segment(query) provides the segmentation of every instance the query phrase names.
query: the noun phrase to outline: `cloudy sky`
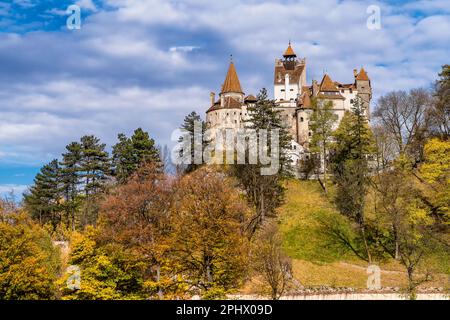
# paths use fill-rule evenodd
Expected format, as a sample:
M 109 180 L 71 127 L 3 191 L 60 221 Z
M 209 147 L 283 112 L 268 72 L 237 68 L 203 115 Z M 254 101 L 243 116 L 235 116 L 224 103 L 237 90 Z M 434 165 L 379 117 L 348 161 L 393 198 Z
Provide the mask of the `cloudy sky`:
M 160 144 L 169 144 L 171 133 L 192 109 L 203 115 L 209 104 L 209 92 L 219 91 L 232 53 L 245 92 L 256 94 L 260 88 L 266 87 L 271 91 L 274 59 L 280 57 L 290 39 L 298 56 L 307 58 L 308 81 L 321 78 L 325 70 L 337 81 L 351 82 L 353 68 L 364 66 L 372 80 L 375 98 L 389 91 L 431 85 L 444 62 L 450 64 L 450 0 L 404 1 L 272 0 L 268 1 L 208 0 L 0 0 L 0 195 L 13 189 L 19 194 L 29 185 L 41 165 L 59 156 L 67 144 L 85 134 L 95 134 L 111 147 L 120 131 L 129 134 L 137 127 L 145 128 Z M 68 30 L 66 8 L 75 3 L 81 8 L 81 30 Z M 376 4 L 381 10 L 381 29 L 369 29 L 366 24 L 370 14 L 366 8 Z

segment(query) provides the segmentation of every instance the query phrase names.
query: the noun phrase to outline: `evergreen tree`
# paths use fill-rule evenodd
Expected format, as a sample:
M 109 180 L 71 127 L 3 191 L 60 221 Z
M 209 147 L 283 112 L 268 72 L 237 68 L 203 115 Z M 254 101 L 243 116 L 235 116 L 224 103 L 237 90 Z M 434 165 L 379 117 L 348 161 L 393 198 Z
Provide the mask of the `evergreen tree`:
M 191 164 L 187 165 L 184 169 L 184 173 L 189 173 L 195 171 L 200 165 L 194 163 L 194 143 L 196 139 L 201 139 L 202 143 L 202 149 L 203 151 L 205 146 L 208 142 L 203 140 L 203 135 L 206 130 L 206 124 L 196 112 L 193 111 L 185 117 L 183 123 L 180 127 L 180 129 L 185 131 L 189 133 L 191 137 L 191 155 L 190 153 Z M 196 122 L 201 124 L 201 136 L 196 138 L 194 127 Z M 182 139 L 180 136 L 179 143 Z
M 60 210 L 61 208 L 60 177 L 60 168 L 57 160 L 55 159 L 48 164 L 44 165 L 34 179 L 34 185 L 30 188 L 29 193 L 24 195 L 24 202 L 32 217 L 37 220 L 42 224 L 49 222 L 55 227 L 61 220 Z
M 320 154 L 321 164 L 323 171 L 323 187 L 326 194 L 327 191 L 327 174 L 329 150 L 332 142 L 331 140 L 333 132 L 333 128 L 334 124 L 337 120 L 337 115 L 333 111 L 333 103 L 330 101 L 325 102 L 314 99 L 312 102 L 314 110 L 310 120 L 310 128 L 313 133 L 311 140 L 311 152 Z
M 431 114 L 432 131 L 435 135 L 439 135 L 442 139 L 448 139 L 450 136 L 450 65 L 446 65 L 442 66 L 442 70 L 439 74 L 439 79 L 436 81 L 434 89 L 435 102 L 431 110 Z
M 113 166 L 115 175 L 119 183 L 123 183 L 127 181 L 132 174 L 136 172 L 136 170 L 144 164 L 151 162 L 155 162 L 160 163 L 160 156 L 154 140 L 150 138 L 148 133 L 139 128 L 134 131 L 134 134 L 128 139 L 125 134 L 119 134 L 118 137 L 119 142 L 113 146 Z
M 70 226 L 72 230 L 75 230 L 76 222 L 76 215 L 80 205 L 79 186 L 81 183 L 81 173 L 82 147 L 80 143 L 76 142 L 73 142 L 66 146 L 67 152 L 62 155 L 64 160 L 60 163 L 62 167 L 61 172 L 61 188 L 64 195 L 65 201 L 63 205 L 66 215 L 66 223 Z
M 334 135 L 336 140 L 332 162 L 333 164 L 334 177 L 336 184 L 336 192 L 335 203 L 342 214 L 348 217 L 357 224 L 364 246 L 367 259 L 371 263 L 371 256 L 367 239 L 367 226 L 364 209 L 367 192 L 369 184 L 369 159 L 373 151 L 373 139 L 365 115 L 365 111 L 360 99 L 355 99 L 351 112 L 346 113 Z
M 100 192 L 104 189 L 104 185 L 111 170 L 109 156 L 105 149 L 106 145 L 100 143 L 100 141 L 97 137 L 91 135 L 81 137 L 81 162 L 80 164 L 81 176 L 84 181 L 84 192 L 86 196 L 94 195 Z
M 269 217 L 273 217 L 276 213 L 276 209 L 284 202 L 285 194 L 285 189 L 283 186 L 283 180 L 291 175 L 290 159 L 288 158 L 287 151 L 290 147 L 291 138 L 287 130 L 284 126 L 280 115 L 280 111 L 276 109 L 276 105 L 274 101 L 267 98 L 267 91 L 263 88 L 258 96 L 258 99 L 254 107 L 249 107 L 248 110 L 250 118 L 246 124 L 246 128 L 258 130 L 266 129 L 268 133 L 267 146 L 269 155 L 271 151 L 272 130 L 279 129 L 279 151 L 278 155 L 279 167 L 277 172 L 271 175 L 262 175 L 260 170 L 268 165 L 261 164 L 261 158 L 254 164 L 238 164 L 233 166 L 232 171 L 240 183 L 241 187 L 246 191 L 247 198 L 249 202 L 255 209 L 255 215 L 251 220 L 247 228 L 249 237 L 252 237 L 261 224 Z

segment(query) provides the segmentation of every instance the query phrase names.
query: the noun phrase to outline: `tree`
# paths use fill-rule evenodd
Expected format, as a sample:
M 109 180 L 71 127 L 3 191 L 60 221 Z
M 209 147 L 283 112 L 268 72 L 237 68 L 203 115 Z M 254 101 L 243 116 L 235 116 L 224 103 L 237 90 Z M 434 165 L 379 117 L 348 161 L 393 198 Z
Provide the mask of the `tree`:
M 252 265 L 257 274 L 261 275 L 268 284 L 270 288 L 271 296 L 273 300 L 278 300 L 283 294 L 292 278 L 292 264 L 291 259 L 282 251 L 282 239 L 278 231 L 278 228 L 275 222 L 271 221 L 264 224 L 264 225 L 258 232 L 257 236 L 254 240 L 252 248 Z
M 202 151 L 207 143 L 208 142 L 203 140 L 203 136 L 207 128 L 206 124 L 196 112 L 193 111 L 185 117 L 183 123 L 179 128 L 187 133 L 191 136 L 191 146 L 190 155 L 183 155 L 190 157 L 191 163 L 187 165 L 184 169 L 184 173 L 189 173 L 199 168 L 202 165 L 194 163 L 195 155 L 194 156 L 195 148 L 195 141 L 202 141 Z M 201 125 L 200 132 L 195 132 L 195 124 Z M 182 142 L 183 137 L 180 137 L 179 142 Z
M 404 91 L 397 91 L 391 92 L 381 97 L 378 101 L 376 110 L 373 115 L 375 120 L 386 129 L 395 143 L 397 154 L 406 154 L 416 161 L 421 161 L 423 154 L 423 146 L 428 135 L 429 124 L 430 120 L 428 115 L 432 104 L 430 94 L 426 89 L 411 89 L 408 93 Z
M 443 139 L 447 139 L 450 135 L 450 65 L 444 65 L 437 81 L 436 81 L 434 89 L 434 94 L 435 100 L 432 109 L 430 110 L 430 114 L 432 126 L 432 130 L 435 135 L 439 135 Z
M 179 288 L 173 280 L 174 273 L 168 262 L 171 245 L 170 238 L 172 231 L 170 212 L 173 194 L 172 181 L 168 180 L 156 163 L 147 163 L 139 168 L 126 183 L 117 187 L 104 200 L 101 207 L 101 234 L 99 238 L 102 243 L 114 243 L 120 245 L 132 260 L 138 262 L 142 267 L 142 278 L 147 288 L 147 292 L 152 298 L 156 295 L 160 298 L 171 294 Z
M 448 231 L 448 227 L 450 220 L 450 142 L 447 140 L 441 140 L 437 138 L 432 138 L 425 146 L 425 158 L 423 163 L 419 168 L 417 177 L 421 183 L 421 197 L 428 206 L 432 216 L 441 230 L 444 234 Z
M 125 183 L 141 165 L 151 162 L 160 163 L 160 156 L 154 140 L 150 138 L 149 134 L 138 127 L 134 132 L 130 139 L 123 134 L 119 134 L 118 137 L 119 142 L 113 146 L 113 166 L 115 175 L 119 183 Z
M 142 272 L 141 266 L 118 245 L 114 243 L 106 244 L 101 244 L 97 239 L 99 230 L 89 226 L 83 234 L 76 232 L 72 234 L 71 241 L 71 252 L 69 258 L 69 264 L 80 267 L 80 288 L 71 288 L 66 285 L 71 274 L 67 273 L 59 280 L 60 290 L 63 300 L 93 300 L 144 299 Z
M 48 164 L 44 165 L 34 179 L 34 184 L 30 189 L 28 194 L 24 194 L 24 202 L 32 217 L 37 220 L 42 224 L 49 222 L 53 225 L 54 229 L 57 224 L 61 222 L 61 200 L 60 185 L 61 181 L 60 168 L 57 160 L 55 159 Z
M 310 144 L 311 146 L 310 150 L 314 153 L 319 153 L 321 159 L 323 171 L 323 187 L 326 194 L 327 192 L 327 177 L 328 159 L 329 149 L 332 142 L 331 140 L 334 129 L 334 125 L 337 120 L 337 116 L 333 111 L 333 103 L 330 101 L 325 101 L 314 99 L 312 103 L 313 109 L 314 109 L 310 120 L 310 128 L 313 133 Z
M 332 160 L 334 176 L 334 180 L 336 184 L 336 191 L 335 202 L 337 207 L 341 213 L 349 218 L 357 224 L 365 249 L 367 259 L 370 264 L 372 259 L 367 238 L 367 226 L 365 214 L 365 201 L 369 184 L 369 159 L 374 152 L 372 135 L 365 117 L 365 111 L 360 99 L 355 99 L 351 112 L 346 112 L 338 128 L 334 133 L 335 141 Z
M 81 176 L 82 148 L 81 144 L 77 142 L 73 142 L 66 146 L 66 151 L 68 152 L 62 154 L 61 171 L 61 187 L 65 200 L 65 201 L 62 205 L 66 213 L 66 222 L 74 232 L 76 226 L 76 219 L 80 204 L 79 190 L 79 186 L 81 183 Z
M 103 191 L 104 185 L 111 170 L 110 165 L 109 156 L 105 149 L 106 145 L 100 143 L 100 139 L 91 135 L 89 136 L 83 136 L 80 141 L 81 143 L 81 163 L 80 161 L 81 178 L 84 179 L 84 192 L 86 196 L 93 195 Z
M 0 213 L 0 300 L 14 300 L 23 299 L 27 300 L 48 299 L 54 299 L 56 291 L 55 283 L 58 275 L 60 266 L 59 253 L 53 246 L 50 237 L 41 227 L 36 224 L 23 212 L 14 212 L 5 216 Z M 2 206 L 0 203 L 0 211 Z
M 232 174 L 236 177 L 245 193 L 248 201 L 251 206 L 255 208 L 255 213 L 247 227 L 247 232 L 250 239 L 262 223 L 267 219 L 276 215 L 276 209 L 284 202 L 285 192 L 283 182 L 286 178 L 291 176 L 291 166 L 287 151 L 290 147 L 291 138 L 281 119 L 280 112 L 277 108 L 274 100 L 267 99 L 267 91 L 263 88 L 258 96 L 255 106 L 248 108 L 249 119 L 246 123 L 246 128 L 256 130 L 261 134 L 261 130 L 267 130 L 267 146 L 263 146 L 260 138 L 259 148 L 267 147 L 268 153 L 271 153 L 271 145 L 274 130 L 278 130 L 278 138 L 279 151 L 277 155 L 278 165 L 276 173 L 269 175 L 263 175 L 260 170 L 265 167 L 259 156 L 257 164 L 250 164 L 247 158 L 245 164 L 241 164 L 233 165 L 231 169 Z M 247 152 L 255 152 L 255 150 L 247 150 Z
M 399 260 L 406 270 L 408 281 L 407 292 L 411 299 L 415 299 L 417 286 L 426 281 L 430 280 L 431 270 L 425 263 L 430 256 L 437 253 L 440 245 L 432 235 L 432 228 L 433 222 L 426 204 L 421 198 L 420 192 L 412 174 L 410 163 L 399 158 L 391 170 L 382 174 L 379 179 L 379 183 L 376 191 L 378 195 L 377 208 L 377 226 L 382 236 L 379 242 L 387 253 Z M 418 269 L 425 270 L 425 275 L 418 274 Z
M 211 292 L 225 294 L 228 290 L 238 287 L 244 278 L 247 270 L 247 241 L 245 235 L 245 225 L 250 210 L 235 187 L 235 183 L 222 172 L 216 172 L 211 168 L 204 167 L 182 178 L 177 188 L 172 214 L 173 218 L 173 256 L 179 267 L 179 271 L 190 285 L 200 289 L 204 295 L 209 296 Z

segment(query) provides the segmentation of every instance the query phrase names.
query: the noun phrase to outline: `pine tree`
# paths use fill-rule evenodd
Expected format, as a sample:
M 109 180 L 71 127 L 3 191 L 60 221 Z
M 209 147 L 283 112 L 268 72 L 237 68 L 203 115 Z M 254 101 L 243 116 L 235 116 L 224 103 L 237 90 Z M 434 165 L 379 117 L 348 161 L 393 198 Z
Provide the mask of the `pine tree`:
M 24 202 L 32 217 L 37 220 L 42 224 L 50 222 L 55 227 L 61 220 L 61 195 L 60 191 L 61 175 L 60 168 L 57 160 L 55 159 L 48 164 L 44 165 L 34 179 L 34 185 L 30 188 L 29 193 L 24 195 Z
M 348 217 L 357 224 L 364 244 L 367 259 L 371 263 L 371 255 L 367 240 L 367 225 L 365 217 L 365 203 L 369 182 L 369 172 L 370 174 L 369 161 L 370 157 L 374 152 L 374 142 L 365 115 L 365 111 L 360 99 L 355 99 L 351 112 L 346 112 L 338 128 L 334 134 L 336 140 L 334 147 L 332 160 L 336 190 L 335 203 L 342 214 Z
M 105 149 L 106 145 L 100 143 L 100 141 L 97 137 L 91 135 L 81 137 L 81 161 L 80 168 L 82 172 L 81 176 L 84 180 L 84 191 L 86 196 L 94 195 L 100 192 L 104 189 L 104 185 L 111 170 L 109 156 Z
M 334 124 L 337 120 L 337 115 L 333 111 L 333 103 L 330 101 L 325 102 L 314 99 L 312 103 L 314 109 L 310 121 L 310 128 L 313 133 L 311 140 L 311 151 L 320 154 L 323 170 L 323 187 L 326 194 L 327 192 L 327 174 L 329 150 L 332 142 L 331 140 L 333 133 Z
M 202 165 L 194 164 L 194 149 L 195 151 L 194 145 L 196 138 L 202 139 L 202 151 L 204 148 L 208 141 L 203 141 L 203 135 L 206 130 L 206 124 L 196 112 L 193 111 L 185 117 L 183 123 L 180 127 L 180 129 L 185 131 L 190 134 L 191 138 L 191 155 L 190 153 L 191 164 L 187 165 L 184 169 L 184 173 L 189 173 L 194 171 Z M 195 137 L 195 123 L 201 123 L 201 137 Z M 179 142 L 182 142 L 182 138 L 180 136 Z
M 149 134 L 140 128 L 137 128 L 131 138 L 127 138 L 125 134 L 119 134 L 118 137 L 119 142 L 113 146 L 113 161 L 114 173 L 119 183 L 124 183 L 136 172 L 138 168 L 147 163 L 152 162 L 161 163 L 159 152 L 155 145 L 155 141 L 149 137 Z
M 66 215 L 66 223 L 70 226 L 72 230 L 75 230 L 76 224 L 76 216 L 80 206 L 79 187 L 81 183 L 81 167 L 82 153 L 81 151 L 82 147 L 80 143 L 76 142 L 73 142 L 66 146 L 67 152 L 62 155 L 63 159 L 60 165 L 62 166 L 61 173 L 61 188 L 64 195 L 65 201 L 63 205 Z
M 255 164 L 239 164 L 233 166 L 232 171 L 234 175 L 239 181 L 241 186 L 246 192 L 247 198 L 249 202 L 255 209 L 255 215 L 251 220 L 247 228 L 249 237 L 252 237 L 261 224 L 268 218 L 275 216 L 277 208 L 284 202 L 285 194 L 285 189 L 283 186 L 283 180 L 291 175 L 291 171 L 290 160 L 286 152 L 290 147 L 291 138 L 280 116 L 280 111 L 276 109 L 276 105 L 274 101 L 267 98 L 267 91 L 263 88 L 258 96 L 258 99 L 254 107 L 249 107 L 248 110 L 250 118 L 246 124 L 246 128 L 257 130 L 266 129 L 268 133 L 267 146 L 269 154 L 271 152 L 272 130 L 279 130 L 279 167 L 277 173 L 270 175 L 261 175 L 261 169 L 267 165 L 262 164 L 260 160 Z

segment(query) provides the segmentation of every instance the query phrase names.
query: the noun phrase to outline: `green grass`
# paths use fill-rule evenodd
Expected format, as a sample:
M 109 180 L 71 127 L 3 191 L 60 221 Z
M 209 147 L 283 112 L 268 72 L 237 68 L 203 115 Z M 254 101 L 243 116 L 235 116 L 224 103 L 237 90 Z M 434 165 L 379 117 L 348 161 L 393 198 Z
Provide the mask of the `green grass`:
M 289 256 L 295 259 L 299 259 L 316 262 L 316 263 L 337 261 L 344 258 L 349 259 L 353 258 L 349 254 L 332 245 L 331 242 L 324 233 L 322 225 L 320 221 L 326 221 L 330 219 L 337 219 L 344 221 L 340 214 L 338 213 L 324 194 L 318 182 L 314 181 L 300 181 L 292 180 L 287 183 L 287 201 L 280 211 L 280 230 L 284 239 L 284 249 Z
M 334 243 L 328 238 L 320 221 L 328 221 L 332 219 L 343 225 L 348 225 L 347 220 L 342 217 L 333 206 L 332 202 L 323 192 L 317 181 L 307 181 L 289 180 L 287 184 L 287 197 L 285 205 L 280 208 L 280 232 L 282 233 L 284 250 L 293 260 L 293 269 L 294 275 L 304 286 L 313 286 L 322 285 L 338 287 L 366 288 L 367 276 L 366 269 L 367 263 L 357 258 L 351 253 L 335 245 L 330 244 Z M 380 265 L 382 269 L 382 287 L 403 287 L 407 284 L 404 269 L 398 262 L 391 259 Z M 423 285 L 439 287 L 445 286 L 447 277 L 443 274 L 437 274 L 434 280 Z

